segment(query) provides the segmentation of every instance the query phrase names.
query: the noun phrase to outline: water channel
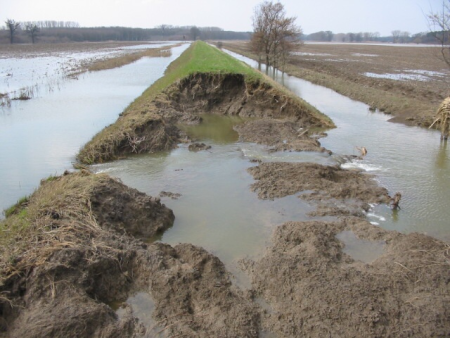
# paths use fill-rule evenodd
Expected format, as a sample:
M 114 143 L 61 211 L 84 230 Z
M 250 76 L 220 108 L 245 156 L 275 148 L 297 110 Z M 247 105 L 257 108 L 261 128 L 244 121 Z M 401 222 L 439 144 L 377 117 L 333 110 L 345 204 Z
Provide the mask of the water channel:
M 392 194 L 398 191 L 402 193 L 401 211 L 393 211 L 385 206 L 375 206 L 367 216 L 371 222 L 385 228 L 408 233 L 414 231 L 424 232 L 450 242 L 448 201 L 450 197 L 450 162 L 446 143 L 440 143 L 438 132 L 386 122 L 390 116 L 370 112 L 367 105 L 353 101 L 330 90 L 277 72 L 277 80 L 334 120 L 338 128 L 328 131 L 328 137 L 321 139 L 321 144 L 337 155 L 331 157 L 317 153 L 268 153 L 263 146 L 240 142 L 231 126 L 242 121 L 225 117 L 207 116 L 203 125 L 186 130 L 190 135 L 212 146 L 208 151 L 189 152 L 185 144 L 170 152 L 135 156 L 124 160 L 93 166 L 95 172 L 106 172 L 121 179 L 125 184 L 154 196 L 164 191 L 181 194 L 178 200 L 163 196 L 162 201 L 175 212 L 176 218 L 174 226 L 163 234 L 159 240 L 172 244 L 187 242 L 202 246 L 219 257 L 234 272 L 238 271 L 235 264 L 239 258 L 260 256 L 273 230 L 278 225 L 289 220 L 297 221 L 311 219 L 306 214 L 315 208 L 293 195 L 272 201 L 261 201 L 249 188 L 254 179 L 245 170 L 253 165 L 251 158 L 266 161 L 312 161 L 324 164 L 335 164 L 341 154 L 358 154 L 355 146 L 365 146 L 369 153 L 364 159 L 343 165 L 363 169 L 375 175 L 376 180 Z M 68 170 L 79 148 L 104 126 L 114 121 L 122 110 L 149 85 L 163 74 L 165 67 L 187 47 L 174 48 L 172 58 L 145 59 L 121 68 L 84 75 L 77 81 L 69 81 L 58 91 L 33 100 L 15 103 L 7 110 L 0 111 L 0 160 L 2 164 L 0 180 L 1 191 L 0 206 L 4 208 L 14 203 L 19 197 L 31 193 L 41 178 Z M 251 65 L 256 66 L 252 60 L 232 54 Z
M 67 169 L 71 169 L 76 155 L 80 148 L 105 126 L 114 122 L 122 111 L 151 84 L 163 75 L 165 68 L 187 48 L 187 44 L 180 47 L 172 48 L 172 56 L 163 58 L 144 58 L 132 64 L 116 69 L 82 74 L 76 79 L 64 77 L 60 70 L 65 60 L 93 58 L 96 54 L 78 53 L 56 57 L 41 56 L 21 59 L 0 59 L 0 93 L 6 93 L 10 90 L 17 90 L 32 86 L 35 90 L 35 97 L 26 101 L 12 101 L 10 107 L 0 107 L 0 211 L 13 204 L 20 198 L 33 192 L 42 178 L 57 174 L 61 174 Z M 154 44 L 146 48 L 157 48 L 166 44 Z M 14 80 L 7 77 L 5 73 L 12 73 Z M 39 82 L 32 82 L 31 78 L 39 78 Z

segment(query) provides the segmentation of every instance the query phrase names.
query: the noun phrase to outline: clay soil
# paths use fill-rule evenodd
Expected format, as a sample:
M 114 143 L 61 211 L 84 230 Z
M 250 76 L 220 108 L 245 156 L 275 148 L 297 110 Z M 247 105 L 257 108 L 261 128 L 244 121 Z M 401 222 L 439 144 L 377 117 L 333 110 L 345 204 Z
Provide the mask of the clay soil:
M 439 106 L 443 99 L 450 95 L 450 73 L 444 62 L 439 58 L 439 47 L 398 46 L 367 44 L 337 44 L 305 43 L 291 56 L 285 69 L 290 74 L 332 89 L 344 95 L 367 104 L 371 107 L 393 116 L 392 121 L 412 125 L 417 125 L 426 127 L 431 124 Z M 229 49 L 255 59 L 246 43 L 230 42 L 224 44 L 224 48 Z M 367 73 L 383 76 L 390 74 L 397 76 L 408 75 L 400 79 L 396 79 L 369 77 Z

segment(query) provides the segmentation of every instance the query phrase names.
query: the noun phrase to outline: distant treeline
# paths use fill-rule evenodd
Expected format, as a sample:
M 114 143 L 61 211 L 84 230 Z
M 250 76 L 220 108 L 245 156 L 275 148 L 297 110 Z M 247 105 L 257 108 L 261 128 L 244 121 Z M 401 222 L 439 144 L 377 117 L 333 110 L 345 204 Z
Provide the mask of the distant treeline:
M 442 32 L 424 32 L 413 34 L 404 31 L 396 30 L 389 36 L 382 36 L 377 32 L 342 33 L 338 33 L 336 34 L 330 31 L 322 31 L 303 36 L 303 40 L 307 41 L 322 42 L 351 42 L 355 43 L 370 42 L 399 43 L 412 43 L 431 44 L 438 43 L 436 37 L 442 34 Z
M 251 33 L 247 32 L 224 31 L 223 29 L 216 27 L 179 26 L 163 25 L 153 28 L 146 29 L 142 28 L 116 27 L 80 27 L 78 23 L 74 22 L 50 21 L 38 21 L 34 22 L 20 22 L 18 27 L 14 34 L 13 43 L 31 43 L 30 27 L 35 27 L 35 43 L 83 42 L 122 41 L 183 40 L 193 40 L 197 39 L 210 40 L 246 40 L 250 39 Z M 0 44 L 6 44 L 11 42 L 9 26 L 5 26 L 0 28 Z
M 104 27 L 81 27 L 77 22 L 67 21 L 54 21 L 50 20 L 40 21 L 15 22 L 14 20 L 7 20 L 16 24 L 17 26 L 13 33 L 13 43 L 29 43 L 33 41 L 38 43 L 83 42 L 120 41 L 154 41 L 169 40 L 176 41 L 201 39 L 206 40 L 250 40 L 253 32 L 245 32 L 225 31 L 218 27 L 175 26 L 169 25 L 161 25 L 154 28 Z M 442 35 L 442 32 L 424 32 L 413 34 L 395 29 L 390 36 L 382 36 L 377 32 L 341 33 L 334 33 L 330 31 L 321 31 L 306 35 L 302 35 L 302 40 L 320 42 L 346 42 L 359 43 L 363 42 L 410 43 L 432 44 L 437 42 L 436 36 Z M 0 28 L 0 44 L 11 44 L 11 33 L 6 21 L 4 26 Z

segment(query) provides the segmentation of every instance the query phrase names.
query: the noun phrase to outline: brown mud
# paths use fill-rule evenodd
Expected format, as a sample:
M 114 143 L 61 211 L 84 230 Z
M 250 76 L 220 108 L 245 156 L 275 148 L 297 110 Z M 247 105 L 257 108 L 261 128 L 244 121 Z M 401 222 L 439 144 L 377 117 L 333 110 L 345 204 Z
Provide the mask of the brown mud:
M 12 230 L 17 219 L 33 221 L 23 233 L 17 233 L 25 247 L 12 251 L 17 242 L 2 243 L 0 298 L 0 337 L 9 337 L 261 337 L 263 332 L 280 337 L 361 337 L 446 337 L 450 331 L 449 315 L 450 311 L 450 250 L 448 244 L 418 233 L 406 235 L 376 227 L 359 217 L 346 217 L 333 221 L 288 222 L 276 228 L 273 239 L 264 256 L 255 261 L 243 259 L 240 266 L 252 277 L 251 289 L 244 292 L 232 284 L 231 276 L 219 259 L 202 248 L 189 244 L 170 245 L 159 243 L 147 244 L 148 235 L 171 226 L 174 214 L 158 200 L 129 188 L 105 175 L 92 175 L 85 171 L 46 180 L 22 209 L 6 219 L 6 227 Z M 361 180 L 352 190 L 358 190 L 353 199 L 373 200 L 382 195 L 382 189 L 377 193 L 362 192 L 365 178 L 358 179 L 359 172 L 351 172 L 350 176 L 334 169 L 317 167 L 305 164 L 315 184 L 304 189 L 319 189 L 335 191 L 328 196 L 345 199 L 349 195 L 324 186 L 322 180 L 344 181 Z M 365 263 L 344 252 L 345 244 L 336 237 L 344 231 L 350 231 L 360 239 L 385 243 L 384 251 L 370 263 Z M 145 293 L 154 301 L 154 311 L 145 314 L 152 317 L 151 325 L 145 325 L 124 301 L 137 293 Z M 265 196 L 283 196 L 299 189 L 298 188 L 278 189 Z M 113 304 L 124 302 L 122 315 L 115 312 Z M 41 206 L 35 218 L 31 217 L 37 205 Z M 76 199 L 81 190 L 86 192 L 80 200 Z M 58 193 L 61 186 L 67 192 L 62 196 Z M 271 172 L 283 171 L 283 165 Z
M 259 81 L 248 82 L 244 76 L 239 74 L 205 74 L 201 73 L 191 75 L 170 86 L 154 99 L 131 111 L 125 111 L 115 124 L 108 127 L 98 135 L 81 150 L 77 158 L 80 162 L 88 164 L 110 161 L 134 153 L 146 153 L 174 149 L 180 143 L 186 141 L 186 135 L 177 127 L 177 123 L 190 124 L 201 123 L 201 115 L 206 113 L 210 114 L 229 115 L 270 120 L 272 123 L 298 129 L 333 127 L 333 123 L 314 108 L 298 99 L 294 98 L 265 82 Z M 288 134 L 292 149 L 313 150 L 321 149 L 317 141 L 308 139 L 306 133 L 300 135 Z M 240 127 L 238 131 L 243 139 L 248 139 L 254 128 L 254 122 L 248 122 L 248 128 Z M 288 133 L 285 128 L 275 128 L 271 131 L 273 140 L 276 136 L 280 139 Z M 273 141 L 261 139 L 261 143 Z
M 448 337 L 450 332 L 449 312 L 450 308 L 450 292 L 449 246 L 435 239 L 416 233 L 405 235 L 380 229 L 359 218 L 345 218 L 339 221 L 331 222 L 310 221 L 306 222 L 289 222 L 278 227 L 273 236 L 273 241 L 263 258 L 256 262 L 246 261 L 241 263 L 251 275 L 255 294 L 264 305 L 265 309 L 261 319 L 263 328 L 278 337 Z M 335 236 L 345 230 L 354 232 L 360 239 L 383 240 L 386 244 L 383 254 L 368 265 L 342 252 L 344 245 Z
M 371 175 L 365 174 L 359 171 L 342 169 L 338 166 L 327 166 L 314 163 L 263 163 L 258 166 L 249 168 L 249 172 L 257 181 L 251 185 L 251 189 L 258 193 L 259 198 L 266 199 L 278 198 L 302 192 L 299 197 L 306 200 L 318 203 L 318 209 L 311 214 L 315 216 L 360 215 L 369 209 L 369 203 L 389 203 L 389 198 L 387 190 L 379 186 Z

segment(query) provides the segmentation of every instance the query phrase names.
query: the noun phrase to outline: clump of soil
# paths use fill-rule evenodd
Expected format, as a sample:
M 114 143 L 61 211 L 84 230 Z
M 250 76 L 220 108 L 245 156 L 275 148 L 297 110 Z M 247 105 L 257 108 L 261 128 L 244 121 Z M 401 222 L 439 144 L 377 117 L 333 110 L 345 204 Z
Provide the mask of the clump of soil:
M 162 191 L 159 193 L 159 197 L 163 198 L 164 197 L 168 197 L 172 199 L 177 199 L 182 196 L 180 195 L 182 194 L 169 192 L 163 191 Z
M 193 143 L 188 146 L 188 150 L 194 152 L 202 151 L 203 150 L 207 150 L 211 149 L 211 146 L 203 143 L 194 142 L 196 143 Z
M 246 261 L 242 263 L 251 274 L 256 295 L 266 303 L 266 309 L 262 319 L 263 328 L 281 337 L 418 337 L 445 337 L 450 330 L 448 315 L 450 308 L 449 283 L 450 277 L 448 245 L 430 237 L 415 233 L 407 235 L 382 230 L 359 218 L 347 218 L 336 222 L 288 222 L 277 228 L 273 236 L 273 242 L 264 256 L 258 262 Z M 369 265 L 359 261 L 342 252 L 343 245 L 335 236 L 343 230 L 353 231 L 360 239 L 383 240 L 387 243 L 383 254 Z
M 303 192 L 299 197 L 303 199 L 323 203 L 316 215 L 340 215 L 344 214 L 359 215 L 361 208 L 365 210 L 369 208 L 368 203 L 389 203 L 389 197 L 386 189 L 378 186 L 372 176 L 361 172 L 342 169 L 338 166 L 327 166 L 314 163 L 263 163 L 258 166 L 249 168 L 248 172 L 258 181 L 252 184 L 251 189 L 258 193 L 259 198 L 266 199 L 272 199 Z
M 147 244 L 131 235 L 146 237 L 172 225 L 174 214 L 156 199 L 129 188 L 105 175 L 93 175 L 84 171 L 46 180 L 30 198 L 27 205 L 1 223 L 3 232 L 0 261 L 1 265 L 0 302 L 0 336 L 15 337 L 144 337 L 150 329 L 143 326 L 130 311 L 119 318 L 109 304 L 126 299 L 137 291 L 149 292 L 156 303 L 154 317 L 167 334 L 183 333 L 184 337 L 235 336 L 256 337 L 260 317 L 251 302 L 232 286 L 223 264 L 215 257 L 200 248 L 186 244 L 173 247 L 163 244 Z
M 317 151 L 322 152 L 326 151 L 317 140 L 309 137 L 308 134 L 308 128 L 300 123 L 285 119 L 281 120 L 277 119 L 261 119 L 259 120 L 253 120 L 237 125 L 234 129 L 239 133 L 241 141 L 268 145 L 272 151 Z

